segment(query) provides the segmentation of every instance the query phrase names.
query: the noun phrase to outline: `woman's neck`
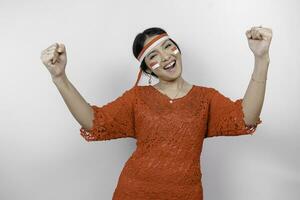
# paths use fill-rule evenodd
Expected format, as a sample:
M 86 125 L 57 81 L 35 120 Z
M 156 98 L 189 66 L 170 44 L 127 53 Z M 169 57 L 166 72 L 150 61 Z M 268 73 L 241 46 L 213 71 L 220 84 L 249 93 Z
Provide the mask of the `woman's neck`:
M 176 91 L 181 89 L 187 85 L 190 85 L 182 78 L 180 78 L 175 81 L 169 82 L 171 81 L 164 81 L 160 80 L 155 86 L 161 89 L 162 90 L 171 90 Z

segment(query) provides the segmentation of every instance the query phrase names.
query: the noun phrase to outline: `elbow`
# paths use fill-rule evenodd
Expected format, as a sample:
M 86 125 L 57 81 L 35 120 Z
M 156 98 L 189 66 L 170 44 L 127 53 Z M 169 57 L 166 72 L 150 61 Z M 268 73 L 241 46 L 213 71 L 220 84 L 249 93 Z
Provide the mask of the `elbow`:
M 91 130 L 93 128 L 95 115 L 94 111 L 95 112 L 91 106 L 89 109 L 88 116 L 85 116 L 84 119 L 87 119 L 83 122 L 82 122 L 81 126 L 86 130 Z
M 246 117 L 244 119 L 246 125 L 251 127 L 255 126 L 259 123 L 261 122 L 260 117 L 258 116 L 254 116 L 256 117 L 250 117 L 252 118 Z
M 256 113 L 250 113 L 250 111 L 246 111 L 245 107 L 243 104 L 243 109 L 244 121 L 247 126 L 253 126 L 258 125 L 256 124 L 260 122 L 260 118 L 259 113 L 255 114 Z

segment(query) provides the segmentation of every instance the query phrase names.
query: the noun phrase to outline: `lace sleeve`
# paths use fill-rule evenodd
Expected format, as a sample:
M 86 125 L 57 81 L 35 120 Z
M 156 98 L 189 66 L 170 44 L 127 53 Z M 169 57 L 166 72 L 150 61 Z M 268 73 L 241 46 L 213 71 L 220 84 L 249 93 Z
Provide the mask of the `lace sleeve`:
M 207 130 L 205 137 L 224 136 L 232 136 L 250 134 L 252 135 L 256 130 L 258 124 L 262 123 L 260 117 L 257 122 L 253 125 L 246 125 L 244 119 L 244 115 L 242 107 L 242 103 L 243 99 L 237 99 L 236 101 L 232 101 L 230 98 L 226 97 L 217 90 L 212 88 L 212 93 L 210 101 L 209 110 Z
M 93 110 L 94 115 L 93 122 L 93 127 L 89 130 L 85 130 L 82 126 L 80 129 L 80 135 L 87 141 L 95 141 L 115 139 L 119 138 L 130 137 L 135 138 L 134 115 L 135 91 L 135 87 L 125 91 L 121 96 L 110 102 L 100 107 L 96 105 L 91 105 Z

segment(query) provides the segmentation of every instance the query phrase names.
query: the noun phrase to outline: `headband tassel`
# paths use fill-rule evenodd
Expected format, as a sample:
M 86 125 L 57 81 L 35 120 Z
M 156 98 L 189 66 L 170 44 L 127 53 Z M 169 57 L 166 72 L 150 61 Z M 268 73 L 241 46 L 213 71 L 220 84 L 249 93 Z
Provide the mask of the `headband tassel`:
M 136 87 L 138 84 L 142 74 L 142 69 L 140 68 L 136 82 L 134 86 Z

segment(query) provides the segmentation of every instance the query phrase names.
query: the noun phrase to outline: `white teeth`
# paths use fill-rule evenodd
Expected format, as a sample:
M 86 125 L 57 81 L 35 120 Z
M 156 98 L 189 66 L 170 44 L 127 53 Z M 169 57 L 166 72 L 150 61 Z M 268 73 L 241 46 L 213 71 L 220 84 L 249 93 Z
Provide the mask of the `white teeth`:
M 163 68 L 167 68 L 172 66 L 175 62 L 174 60 L 173 62 L 172 62 L 165 67 Z

